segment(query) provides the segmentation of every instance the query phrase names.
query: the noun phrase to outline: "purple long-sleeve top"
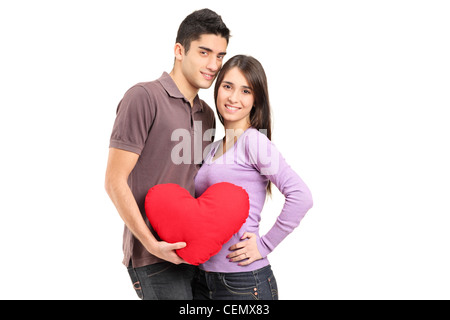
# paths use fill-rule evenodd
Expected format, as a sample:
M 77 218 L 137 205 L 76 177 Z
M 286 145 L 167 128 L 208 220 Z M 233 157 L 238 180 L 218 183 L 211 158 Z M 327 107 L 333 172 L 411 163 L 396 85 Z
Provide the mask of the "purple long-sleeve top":
M 195 179 L 196 198 L 200 196 L 212 185 L 221 182 L 227 182 L 232 183 L 245 189 L 249 196 L 250 208 L 248 218 L 241 228 L 228 242 L 224 244 L 220 252 L 201 265 L 201 269 L 213 272 L 243 272 L 256 270 L 269 264 L 267 257 L 281 241 L 297 227 L 306 213 L 312 206 L 312 198 L 310 190 L 298 175 L 290 167 L 271 141 L 262 133 L 253 128 L 249 128 L 239 137 L 233 148 L 229 149 L 225 154 L 213 161 L 214 156 L 221 144 L 221 140 L 212 143 L 211 150 L 206 156 L 204 162 Z M 266 188 L 269 181 L 273 183 L 285 197 L 285 203 L 281 212 L 272 228 L 263 236 L 259 236 L 259 225 L 261 218 L 261 214 L 266 198 Z M 239 266 L 237 262 L 231 262 L 225 257 L 232 252 L 228 249 L 233 245 L 242 242 L 241 238 L 246 231 L 257 235 L 257 247 L 263 258 L 254 262 L 247 266 Z

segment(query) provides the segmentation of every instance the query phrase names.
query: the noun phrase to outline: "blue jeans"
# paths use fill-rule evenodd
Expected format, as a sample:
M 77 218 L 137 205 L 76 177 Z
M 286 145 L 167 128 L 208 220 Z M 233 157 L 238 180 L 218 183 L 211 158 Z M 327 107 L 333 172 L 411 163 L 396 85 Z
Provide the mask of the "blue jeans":
M 185 264 L 176 265 L 169 262 L 163 262 L 141 267 L 135 268 L 130 264 L 128 271 L 135 290 L 139 298 L 143 300 L 193 300 L 192 287 L 192 283 L 198 267 Z
M 206 272 L 199 269 L 195 278 L 193 287 L 194 293 L 194 300 L 278 300 L 278 292 L 276 280 L 271 269 L 270 265 L 257 270 L 248 272 L 230 273 L 226 273 Z

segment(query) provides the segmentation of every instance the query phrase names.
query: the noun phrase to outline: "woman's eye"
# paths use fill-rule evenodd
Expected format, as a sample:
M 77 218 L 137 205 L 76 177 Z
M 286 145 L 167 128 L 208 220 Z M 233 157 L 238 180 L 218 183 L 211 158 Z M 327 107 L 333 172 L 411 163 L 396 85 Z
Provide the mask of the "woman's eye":
M 244 92 L 243 90 L 244 94 L 250 94 L 252 93 L 248 90 L 244 90 Z
M 222 87 L 226 89 L 231 89 L 231 86 L 227 84 Z

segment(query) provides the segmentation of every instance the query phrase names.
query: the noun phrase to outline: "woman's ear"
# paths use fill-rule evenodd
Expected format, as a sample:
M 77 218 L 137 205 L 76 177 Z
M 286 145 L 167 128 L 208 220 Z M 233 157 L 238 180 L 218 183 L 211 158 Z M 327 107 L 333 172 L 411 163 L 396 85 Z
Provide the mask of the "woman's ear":
M 178 43 L 176 43 L 174 49 L 175 59 L 180 61 L 182 60 L 185 53 L 185 50 L 182 44 Z

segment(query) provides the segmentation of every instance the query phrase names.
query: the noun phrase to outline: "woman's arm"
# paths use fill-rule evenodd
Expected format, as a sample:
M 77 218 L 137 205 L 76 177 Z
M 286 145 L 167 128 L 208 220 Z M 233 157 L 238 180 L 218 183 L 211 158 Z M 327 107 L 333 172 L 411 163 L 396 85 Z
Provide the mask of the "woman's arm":
M 313 204 L 311 192 L 307 186 L 294 170 L 290 167 L 274 145 L 266 136 L 258 133 L 249 137 L 249 143 L 246 144 L 248 154 L 254 166 L 255 170 L 257 170 L 275 185 L 285 197 L 285 203 L 282 210 L 275 223 L 269 231 L 259 239 L 253 233 L 245 233 L 243 239 L 248 239 L 229 247 L 234 252 L 227 256 L 233 261 L 241 261 L 247 259 L 239 265 L 247 265 L 255 261 L 265 257 L 295 229 Z
M 269 180 L 278 188 L 285 198 L 285 202 L 282 210 L 275 223 L 272 227 L 265 235 L 261 237 L 258 247 L 262 256 L 265 257 L 298 226 L 305 215 L 313 205 L 312 195 L 308 187 L 293 169 L 289 166 L 281 155 L 276 151 L 279 157 L 279 169 L 274 174 L 268 175 Z M 275 150 L 273 146 L 272 152 Z

